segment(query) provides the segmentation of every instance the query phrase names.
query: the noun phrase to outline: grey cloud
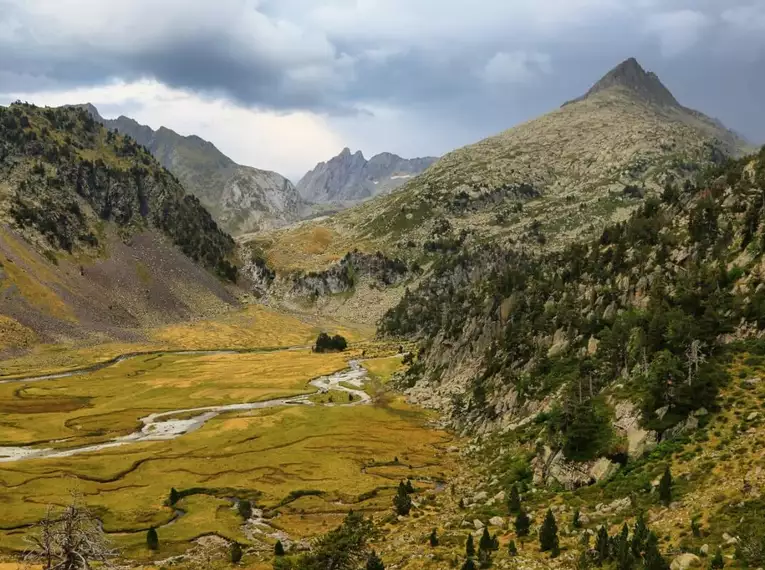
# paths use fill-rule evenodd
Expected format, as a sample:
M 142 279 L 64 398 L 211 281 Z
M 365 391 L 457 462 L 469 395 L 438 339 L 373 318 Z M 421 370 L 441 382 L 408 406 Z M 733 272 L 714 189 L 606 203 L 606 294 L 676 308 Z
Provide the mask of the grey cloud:
M 765 141 L 765 119 L 760 102 L 765 94 L 765 10 L 758 0 L 391 0 L 366 3 L 343 0 L 170 0 L 160 3 L 143 0 L 115 4 L 94 0 L 0 0 L 0 92 L 41 90 L 102 83 L 114 78 L 129 80 L 150 77 L 175 87 L 224 95 L 246 105 L 280 111 L 308 110 L 335 115 L 372 111 L 383 106 L 399 109 L 417 125 L 439 124 L 439 135 L 418 154 L 434 153 L 498 131 L 547 110 L 578 95 L 620 60 L 633 55 L 659 74 L 682 102 L 718 117 L 755 141 Z M 150 21 L 140 11 L 149 9 Z

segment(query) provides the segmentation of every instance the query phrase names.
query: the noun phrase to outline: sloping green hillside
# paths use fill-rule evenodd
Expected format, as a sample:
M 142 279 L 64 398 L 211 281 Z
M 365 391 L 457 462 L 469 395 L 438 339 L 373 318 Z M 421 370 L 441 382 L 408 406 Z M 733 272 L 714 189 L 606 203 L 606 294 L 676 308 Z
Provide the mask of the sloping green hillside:
M 162 231 L 188 256 L 228 280 L 236 280 L 236 269 L 230 259 L 234 249 L 233 239 L 219 229 L 209 214 L 193 196 L 187 194 L 174 176 L 158 165 L 147 151 L 130 138 L 107 131 L 84 110 L 73 108 L 43 109 L 20 103 L 0 109 L 0 178 L 6 181 L 2 194 L 3 208 L 19 228 L 36 231 L 44 237 L 50 247 L 71 252 L 74 248 L 95 247 L 99 245 L 98 221 L 112 222 L 130 232 L 152 226 Z

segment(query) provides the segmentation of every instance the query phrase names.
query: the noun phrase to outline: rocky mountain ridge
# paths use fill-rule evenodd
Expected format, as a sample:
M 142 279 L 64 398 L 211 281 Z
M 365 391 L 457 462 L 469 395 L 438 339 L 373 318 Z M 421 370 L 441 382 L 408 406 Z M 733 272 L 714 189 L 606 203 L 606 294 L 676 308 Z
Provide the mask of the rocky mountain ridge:
M 435 256 L 464 242 L 515 244 L 534 251 L 562 249 L 572 242 L 597 234 L 607 224 L 625 219 L 647 196 L 658 195 L 669 180 L 693 180 L 705 168 L 751 150 L 747 142 L 702 113 L 682 107 L 654 74 L 648 73 L 634 60 L 628 60 L 610 72 L 585 96 L 547 114 L 472 145 L 450 152 L 422 173 L 388 195 L 380 196 L 332 216 L 262 237 L 268 259 L 278 264 L 289 258 L 289 264 L 316 266 L 342 258 L 349 243 L 370 253 L 378 250 L 425 265 Z M 312 232 L 332 237 L 319 248 L 296 249 L 297 235 Z
M 293 184 L 283 176 L 277 173 L 238 164 L 226 156 L 211 143 L 195 135 L 183 136 L 165 127 L 161 127 L 156 131 L 123 115 L 115 119 L 104 119 L 92 104 L 80 105 L 108 128 L 130 136 L 148 149 L 161 164 L 176 175 L 187 190 L 196 196 L 225 230 L 233 234 L 237 234 L 278 227 L 298 220 L 304 212 L 305 205 Z
M 367 199 L 377 195 L 386 193 L 402 185 L 426 169 L 438 159 L 431 157 L 404 159 L 392 153 L 380 153 L 366 161 L 361 150 L 353 153 L 347 147 L 340 154 L 326 162 L 321 162 L 298 182 L 297 188 L 301 196 L 307 201 L 319 204 L 353 202 Z

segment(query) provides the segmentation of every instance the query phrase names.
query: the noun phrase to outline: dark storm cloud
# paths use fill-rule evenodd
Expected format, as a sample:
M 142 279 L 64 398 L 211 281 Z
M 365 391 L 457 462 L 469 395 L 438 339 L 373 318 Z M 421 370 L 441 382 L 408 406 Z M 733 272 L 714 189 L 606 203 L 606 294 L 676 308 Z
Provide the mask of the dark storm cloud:
M 249 106 L 286 111 L 300 109 L 332 114 L 371 111 L 382 106 L 402 109 L 424 125 L 431 121 L 462 123 L 455 133 L 477 137 L 495 132 L 550 109 L 578 95 L 620 60 L 634 55 L 647 67 L 656 71 L 681 102 L 715 116 L 757 142 L 765 140 L 765 114 L 760 103 L 765 95 L 765 7 L 756 0 L 537 0 L 390 0 L 386 1 L 314 0 L 169 0 L 159 3 L 143 0 L 109 3 L 93 0 L 0 0 L 0 92 L 28 92 L 151 77 L 171 86 L 228 97 Z

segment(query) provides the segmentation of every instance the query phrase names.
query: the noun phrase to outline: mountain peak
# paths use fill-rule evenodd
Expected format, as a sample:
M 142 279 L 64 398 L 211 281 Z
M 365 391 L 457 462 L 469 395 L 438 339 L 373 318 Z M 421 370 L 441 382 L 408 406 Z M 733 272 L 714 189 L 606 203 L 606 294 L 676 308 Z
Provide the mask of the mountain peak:
M 603 91 L 614 88 L 623 88 L 628 90 L 634 95 L 646 102 L 663 107 L 680 107 L 679 103 L 672 94 L 664 85 L 656 74 L 645 70 L 634 57 L 630 57 L 612 69 L 604 76 L 582 97 L 573 102 L 581 101 Z

